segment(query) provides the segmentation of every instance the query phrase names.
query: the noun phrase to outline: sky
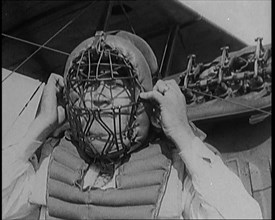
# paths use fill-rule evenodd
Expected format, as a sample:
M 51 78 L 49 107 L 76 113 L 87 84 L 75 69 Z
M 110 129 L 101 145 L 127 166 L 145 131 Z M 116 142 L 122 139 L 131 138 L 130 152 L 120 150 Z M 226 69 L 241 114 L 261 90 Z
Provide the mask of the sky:
M 267 44 L 271 43 L 271 0 L 179 0 L 187 6 L 194 10 L 212 22 L 221 27 L 238 38 L 242 40 L 249 45 L 255 45 L 254 39 L 257 37 L 263 37 L 263 44 Z

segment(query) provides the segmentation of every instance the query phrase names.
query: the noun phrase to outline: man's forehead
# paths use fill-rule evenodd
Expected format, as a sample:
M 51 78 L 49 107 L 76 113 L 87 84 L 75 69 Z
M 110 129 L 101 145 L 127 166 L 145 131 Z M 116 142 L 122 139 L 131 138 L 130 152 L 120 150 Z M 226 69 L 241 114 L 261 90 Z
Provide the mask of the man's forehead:
M 75 82 L 75 84 L 73 88 L 81 87 L 81 89 L 88 89 L 92 88 L 93 89 L 97 89 L 98 87 L 102 88 L 105 87 L 109 88 L 111 86 L 112 88 L 116 88 L 117 87 L 121 88 L 121 87 L 129 89 L 130 88 L 135 87 L 134 82 L 132 82 L 129 80 L 118 78 L 115 78 L 111 79 L 106 79 L 100 80 L 102 79 L 95 80 L 83 81 Z
M 114 95 L 120 93 L 127 93 L 130 97 L 132 93 L 133 94 L 138 87 L 134 85 L 130 85 L 130 83 L 126 81 L 128 80 L 118 79 L 115 79 L 111 80 L 104 80 L 100 81 L 100 80 L 92 82 L 86 82 L 81 84 L 75 84 L 75 86 L 70 88 L 70 94 L 74 93 L 79 96 L 81 96 L 87 94 L 95 94 Z

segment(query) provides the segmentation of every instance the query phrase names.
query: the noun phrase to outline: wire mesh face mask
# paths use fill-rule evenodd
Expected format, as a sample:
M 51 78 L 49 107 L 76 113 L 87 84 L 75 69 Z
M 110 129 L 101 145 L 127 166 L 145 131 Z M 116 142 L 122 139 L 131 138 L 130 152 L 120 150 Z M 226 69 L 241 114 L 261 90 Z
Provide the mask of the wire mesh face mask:
M 65 90 L 68 101 L 67 110 L 73 140 L 77 142 L 78 147 L 85 153 L 92 162 L 114 163 L 122 159 L 129 151 L 131 147 L 135 142 L 132 137 L 135 126 L 135 120 L 139 104 L 138 100 L 139 94 L 142 88 L 137 79 L 136 72 L 132 65 L 122 53 L 117 49 L 112 47 L 105 42 L 105 35 L 96 35 L 96 36 L 91 46 L 83 50 L 72 60 L 71 65 L 65 77 Z

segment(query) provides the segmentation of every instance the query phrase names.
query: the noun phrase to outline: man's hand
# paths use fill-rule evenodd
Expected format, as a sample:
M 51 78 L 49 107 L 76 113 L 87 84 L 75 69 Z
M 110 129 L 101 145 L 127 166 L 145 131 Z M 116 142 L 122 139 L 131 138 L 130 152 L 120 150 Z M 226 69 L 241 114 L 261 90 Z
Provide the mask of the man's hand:
M 175 80 L 169 80 L 165 81 L 159 80 L 154 87 L 153 91 L 145 92 L 140 94 L 140 98 L 153 101 L 157 103 L 160 109 L 160 120 L 162 128 L 164 132 L 167 136 L 173 140 L 177 140 L 180 136 L 186 135 L 192 138 L 194 134 L 188 122 L 186 111 L 186 103 L 185 98 Z
M 60 99 L 61 99 L 64 86 L 64 80 L 62 76 L 52 73 L 49 78 L 47 83 L 44 88 L 36 116 L 36 120 L 43 124 L 48 131 L 50 133 L 60 126 L 65 122 L 65 110 L 60 104 Z
M 59 100 L 62 94 L 62 91 L 64 87 L 64 82 L 62 77 L 56 74 L 51 74 L 45 87 L 44 88 L 37 112 L 36 117 L 32 122 L 29 127 L 23 139 L 21 140 L 20 149 L 19 151 L 21 156 L 24 160 L 28 160 L 42 143 L 47 139 L 50 134 L 65 122 L 65 109 L 60 105 Z

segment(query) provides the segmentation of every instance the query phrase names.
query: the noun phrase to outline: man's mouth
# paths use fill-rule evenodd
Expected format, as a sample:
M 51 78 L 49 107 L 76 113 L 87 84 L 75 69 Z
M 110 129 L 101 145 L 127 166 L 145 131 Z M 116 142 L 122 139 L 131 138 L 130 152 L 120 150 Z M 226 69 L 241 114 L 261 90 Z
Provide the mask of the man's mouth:
M 91 134 L 86 137 L 91 141 L 96 141 L 94 140 L 101 141 L 105 142 L 109 140 L 109 138 L 113 137 L 113 135 L 110 135 L 106 133 L 100 133 L 96 134 Z M 117 133 L 116 138 L 117 136 L 117 141 L 119 142 L 121 141 L 119 141 L 121 136 L 123 137 L 125 137 L 125 133 L 124 135 L 125 132 L 122 132 L 122 135 L 119 134 L 121 133 Z

